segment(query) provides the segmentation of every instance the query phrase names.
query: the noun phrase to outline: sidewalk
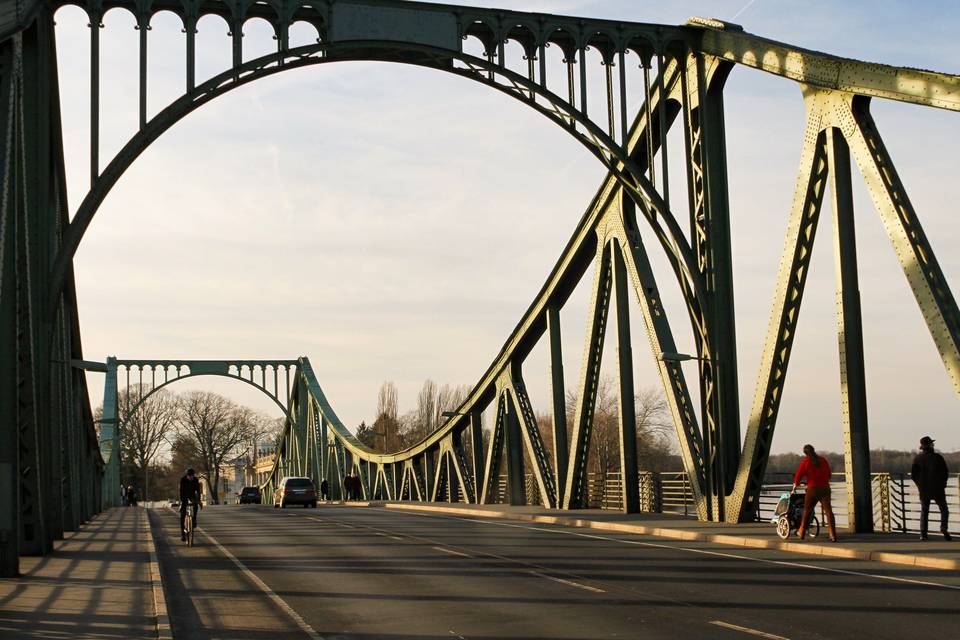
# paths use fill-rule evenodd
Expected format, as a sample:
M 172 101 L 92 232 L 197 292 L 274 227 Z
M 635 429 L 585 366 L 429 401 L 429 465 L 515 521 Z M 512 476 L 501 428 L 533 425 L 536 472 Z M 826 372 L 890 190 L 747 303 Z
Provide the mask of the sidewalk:
M 699 522 L 693 519 L 654 513 L 628 514 L 607 510 L 591 509 L 572 511 L 551 510 L 533 506 L 471 505 L 440 503 L 389 502 L 380 504 L 387 508 L 444 513 L 461 516 L 484 517 L 586 528 L 611 532 L 647 535 L 681 540 L 710 542 L 733 546 L 776 549 L 789 552 L 849 559 L 855 559 L 936 569 L 960 570 L 960 541 L 945 542 L 939 533 L 931 532 L 930 540 L 922 543 L 915 534 L 879 533 L 873 534 L 847 534 L 839 530 L 840 543 L 829 543 L 824 527 L 816 541 L 782 540 L 777 537 L 772 524 L 761 523 L 729 524 Z
M 111 509 L 101 514 L 56 544 L 55 552 L 47 557 L 21 557 L 22 575 L 18 578 L 0 580 L 0 637 L 96 639 L 111 638 L 158 638 L 158 628 L 151 563 L 152 540 L 145 510 L 137 507 Z M 162 592 L 159 607 L 163 609 Z

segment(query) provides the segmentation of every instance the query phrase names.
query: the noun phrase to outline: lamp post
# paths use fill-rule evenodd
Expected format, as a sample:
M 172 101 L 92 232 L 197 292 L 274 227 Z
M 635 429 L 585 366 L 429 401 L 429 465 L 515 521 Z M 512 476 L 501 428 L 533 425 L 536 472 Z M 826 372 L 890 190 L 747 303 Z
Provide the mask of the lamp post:
M 709 497 L 707 501 L 707 513 L 708 519 L 713 520 L 713 504 L 714 486 L 718 487 L 717 496 L 717 516 L 720 521 L 725 520 L 725 507 L 726 483 L 722 437 L 723 431 L 721 427 L 722 419 L 722 402 L 717 398 L 718 408 L 716 438 L 715 442 L 709 429 L 704 429 L 706 473 L 707 493 Z M 719 380 L 719 372 L 720 364 L 718 360 L 682 353 L 662 352 L 658 358 L 664 362 L 684 362 L 694 360 L 710 363 L 714 369 L 714 384 Z

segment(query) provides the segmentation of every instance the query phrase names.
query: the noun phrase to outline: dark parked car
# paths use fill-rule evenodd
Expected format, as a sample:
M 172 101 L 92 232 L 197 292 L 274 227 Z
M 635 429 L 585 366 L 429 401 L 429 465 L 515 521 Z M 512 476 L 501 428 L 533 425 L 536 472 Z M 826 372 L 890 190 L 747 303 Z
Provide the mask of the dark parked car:
M 283 508 L 289 505 L 300 504 L 306 507 L 316 507 L 317 503 L 317 493 L 316 488 L 313 482 L 310 478 L 300 477 L 283 477 L 274 493 L 274 507 L 279 508 Z
M 261 504 L 261 493 L 259 487 L 253 486 L 243 487 L 242 491 L 238 495 L 237 503 L 240 504 Z

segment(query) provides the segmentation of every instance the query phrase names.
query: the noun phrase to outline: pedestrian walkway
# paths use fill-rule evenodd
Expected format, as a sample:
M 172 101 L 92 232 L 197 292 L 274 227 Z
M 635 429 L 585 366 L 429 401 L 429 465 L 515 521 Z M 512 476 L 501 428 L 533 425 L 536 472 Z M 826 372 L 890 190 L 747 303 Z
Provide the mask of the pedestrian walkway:
M 863 560 L 936 569 L 960 569 L 960 541 L 945 542 L 939 534 L 931 533 L 930 540 L 920 541 L 917 535 L 892 533 L 850 534 L 839 533 L 840 543 L 829 543 L 824 529 L 817 541 L 782 540 L 777 537 L 773 525 L 765 523 L 727 524 L 703 522 L 680 516 L 653 513 L 625 514 L 611 510 L 589 509 L 573 511 L 552 510 L 534 506 L 476 505 L 437 503 L 395 502 L 381 504 L 387 508 L 427 511 L 474 517 L 485 517 L 587 528 L 612 532 L 646 535 L 683 540 L 710 542 L 733 546 L 774 549 L 810 555 Z
M 46 556 L 21 558 L 22 575 L 18 578 L 0 580 L 0 638 L 69 638 L 73 639 L 158 638 L 157 616 L 151 562 L 152 541 L 146 512 L 140 507 L 111 509 L 101 514 L 56 544 L 54 553 Z

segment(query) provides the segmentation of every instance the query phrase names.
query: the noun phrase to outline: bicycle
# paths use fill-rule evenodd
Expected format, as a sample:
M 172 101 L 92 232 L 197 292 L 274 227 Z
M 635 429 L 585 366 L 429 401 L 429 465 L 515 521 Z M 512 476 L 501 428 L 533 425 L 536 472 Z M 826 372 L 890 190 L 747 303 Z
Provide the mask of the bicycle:
M 189 502 L 186 506 L 186 511 L 184 521 L 184 527 L 186 540 L 185 541 L 188 547 L 194 546 L 195 524 L 195 515 L 198 507 L 195 503 Z

